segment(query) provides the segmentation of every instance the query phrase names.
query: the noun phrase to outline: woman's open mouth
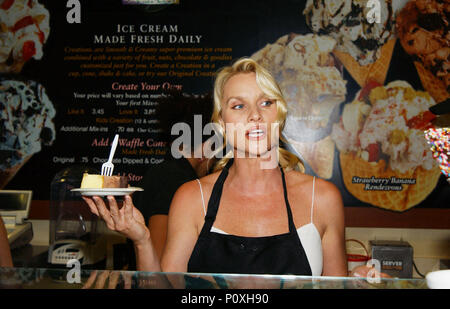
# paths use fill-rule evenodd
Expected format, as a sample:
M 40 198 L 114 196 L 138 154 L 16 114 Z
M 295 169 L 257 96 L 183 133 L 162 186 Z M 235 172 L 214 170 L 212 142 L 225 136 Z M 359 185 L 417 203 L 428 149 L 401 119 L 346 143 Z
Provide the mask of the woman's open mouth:
M 254 127 L 246 131 L 246 138 L 250 140 L 260 140 L 266 136 L 266 132 L 263 128 L 259 127 Z

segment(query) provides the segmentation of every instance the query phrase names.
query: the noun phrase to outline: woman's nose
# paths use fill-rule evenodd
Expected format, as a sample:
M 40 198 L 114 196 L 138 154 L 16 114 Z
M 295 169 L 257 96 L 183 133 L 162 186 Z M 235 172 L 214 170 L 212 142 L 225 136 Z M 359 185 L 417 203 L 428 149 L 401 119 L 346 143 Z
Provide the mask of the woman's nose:
M 256 107 L 254 107 L 250 110 L 249 115 L 249 122 L 257 122 L 262 120 L 262 116 L 260 110 Z

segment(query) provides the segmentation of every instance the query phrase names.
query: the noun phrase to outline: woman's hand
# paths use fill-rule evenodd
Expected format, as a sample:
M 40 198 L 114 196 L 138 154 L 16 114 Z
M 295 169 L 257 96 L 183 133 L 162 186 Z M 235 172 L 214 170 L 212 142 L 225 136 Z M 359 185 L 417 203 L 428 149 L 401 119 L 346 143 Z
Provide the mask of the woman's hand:
M 98 196 L 93 196 L 92 198 L 85 196 L 82 197 L 88 205 L 92 213 L 104 220 L 108 228 L 114 231 L 117 231 L 137 244 L 148 241 L 150 233 L 146 226 L 144 218 L 140 212 L 134 207 L 131 197 L 127 194 L 124 199 L 123 206 L 119 209 L 116 199 L 112 196 L 107 196 L 109 206 L 108 210 L 103 199 Z
M 94 270 L 90 275 L 83 287 L 83 289 L 92 289 L 90 288 L 99 289 L 114 289 L 118 288 L 119 283 L 123 283 L 123 287 L 121 285 L 120 287 L 125 289 L 131 289 L 132 279 L 132 275 L 130 272 L 112 271 L 107 270 L 103 271 L 102 270 L 98 276 L 97 275 L 98 270 Z M 105 284 L 108 279 L 108 285 Z
M 392 278 L 390 275 L 377 271 L 374 267 L 370 267 L 366 265 L 356 266 L 350 273 L 350 277 L 357 277 L 370 278 L 374 279 L 375 278 Z

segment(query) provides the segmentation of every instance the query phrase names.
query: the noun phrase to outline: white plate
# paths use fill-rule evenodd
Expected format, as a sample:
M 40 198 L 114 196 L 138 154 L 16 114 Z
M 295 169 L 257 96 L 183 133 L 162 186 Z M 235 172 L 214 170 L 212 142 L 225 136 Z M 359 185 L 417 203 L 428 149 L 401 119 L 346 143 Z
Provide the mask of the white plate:
M 426 280 L 427 284 L 430 289 L 450 289 L 450 269 L 446 270 L 442 270 L 436 271 L 431 272 L 426 275 Z
M 81 188 L 73 189 L 70 191 L 75 192 L 79 192 L 82 194 L 80 195 L 89 196 L 105 196 L 109 195 L 116 196 L 122 196 L 126 195 L 131 194 L 137 191 L 145 191 L 141 188 L 137 187 L 130 187 L 126 188 L 105 188 L 101 189 L 91 188 Z

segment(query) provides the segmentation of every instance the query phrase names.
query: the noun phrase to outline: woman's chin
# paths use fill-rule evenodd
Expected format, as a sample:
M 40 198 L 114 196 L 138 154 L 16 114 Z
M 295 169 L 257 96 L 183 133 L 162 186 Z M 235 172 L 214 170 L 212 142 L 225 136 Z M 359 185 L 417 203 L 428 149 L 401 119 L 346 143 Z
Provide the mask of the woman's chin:
M 239 150 L 235 151 L 235 158 L 245 158 L 266 160 L 270 160 L 272 156 L 276 156 L 276 153 L 275 153 L 269 149 L 260 149 L 256 147 L 254 148 L 250 148 L 243 150 Z

